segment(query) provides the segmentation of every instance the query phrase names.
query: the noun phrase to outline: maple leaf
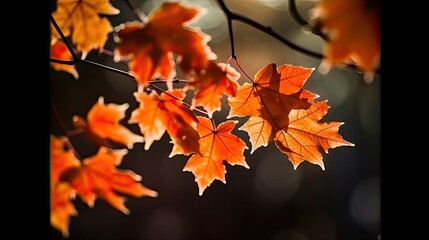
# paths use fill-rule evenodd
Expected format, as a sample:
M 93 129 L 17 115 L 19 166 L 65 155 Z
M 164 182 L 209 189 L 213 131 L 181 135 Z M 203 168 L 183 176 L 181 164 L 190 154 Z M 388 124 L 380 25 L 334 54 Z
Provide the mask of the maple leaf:
M 216 129 L 210 119 L 199 116 L 197 129 L 201 136 L 199 141 L 200 147 L 200 152 L 193 155 L 188 161 L 183 170 L 191 172 L 195 175 L 195 181 L 197 182 L 199 189 L 199 195 L 201 196 L 206 188 L 216 179 L 226 183 L 225 177 L 226 171 L 225 165 L 223 163 L 224 160 L 233 166 L 236 165 L 240 165 L 246 168 L 250 168 L 245 161 L 244 152 L 247 147 L 243 140 L 232 134 L 231 132 L 238 121 L 228 121 L 221 123 Z
M 127 103 L 120 105 L 111 103 L 107 104 L 104 103 L 104 98 L 100 97 L 97 103 L 89 110 L 87 118 L 88 122 L 86 123 L 80 116 L 74 116 L 73 121 L 76 127 L 81 127 L 91 136 L 93 140 L 101 146 L 111 146 L 111 142 L 104 140 L 106 139 L 124 145 L 129 148 L 133 148 L 134 143 L 141 142 L 144 140 L 142 136 L 135 134 L 120 124 L 119 121 L 125 117 L 125 112 L 129 106 Z M 119 144 L 113 144 L 117 146 Z
M 130 71 L 135 77 L 141 90 L 151 78 L 158 77 L 165 79 L 170 79 L 176 74 L 173 54 L 180 56 L 180 65 L 186 74 L 192 70 L 198 72 L 207 67 L 208 61 L 216 58 L 216 56 L 207 44 L 211 37 L 202 32 L 198 29 L 187 26 L 202 12 L 198 7 L 187 7 L 177 2 L 166 2 L 149 14 L 146 24 L 135 21 L 130 23 L 123 24 L 116 28 L 115 40 L 117 44 L 115 51 L 115 60 L 118 61 L 122 59 L 130 60 L 129 65 Z
M 76 216 L 77 212 L 70 200 L 74 195 L 74 190 L 68 185 L 60 182 L 60 177 L 63 172 L 69 169 L 79 166 L 80 163 L 70 151 L 64 149 L 64 139 L 55 137 L 51 135 L 50 144 L 50 214 L 50 221 L 52 226 L 61 231 L 64 236 L 68 236 L 68 231 L 70 216 Z
M 115 15 L 119 13 L 119 10 L 112 6 L 108 0 L 57 0 L 57 8 L 52 15 L 65 36 L 71 36 L 72 42 L 77 45 L 77 49 L 82 52 L 82 58 L 85 58 L 89 51 L 93 49 L 98 49 L 103 47 L 107 41 L 108 35 L 113 29 L 108 19 L 99 15 L 99 14 L 110 15 Z M 52 25 L 52 41 L 55 42 L 60 37 Z
M 288 155 L 289 160 L 293 163 L 295 170 L 301 162 L 305 160 L 318 165 L 324 170 L 325 169 L 322 154 L 318 151 L 321 147 L 327 154 L 329 149 L 341 146 L 354 146 L 354 144 L 344 140 L 341 135 L 338 134 L 339 127 L 344 123 L 340 122 L 334 122 L 320 123 L 318 122 L 322 117 L 326 115 L 328 108 L 327 101 L 313 103 L 310 108 L 305 110 L 301 109 L 297 110 L 292 110 L 289 115 L 289 125 L 285 131 L 279 131 L 276 133 L 275 142 L 276 146 L 283 152 Z
M 121 163 L 123 157 L 128 153 L 128 149 L 123 149 L 115 150 L 104 147 L 100 147 L 100 148 L 96 155 L 89 158 L 84 159 L 79 167 L 71 169 L 65 174 L 69 177 L 63 180 L 67 181 L 78 194 L 85 203 L 92 207 L 95 201 L 98 196 L 106 201 L 114 207 L 125 214 L 129 214 L 129 210 L 124 205 L 125 198 L 117 194 L 118 193 L 126 194 L 131 196 L 138 197 L 148 196 L 153 197 L 157 197 L 157 192 L 154 191 L 145 187 L 137 181 L 141 181 L 141 176 L 129 170 L 119 170 L 114 167 Z
M 256 73 L 253 84 L 246 83 L 239 87 L 236 97 L 229 98 L 230 112 L 228 118 L 235 116 L 243 117 L 250 116 L 249 120 L 239 129 L 248 132 L 252 148 L 251 153 L 261 146 L 266 146 L 274 140 L 278 148 L 288 155 L 295 168 L 304 160 L 317 164 L 324 170 L 322 158 L 318 148 L 322 146 L 326 153 L 328 149 L 340 146 L 354 146 L 345 140 L 337 133 L 339 126 L 343 123 L 318 123 L 328 110 L 319 106 L 324 102 L 313 102 L 317 95 L 302 88 L 314 69 L 284 64 L 276 69 L 276 64 L 270 63 Z
M 193 99 L 192 106 L 203 106 L 207 112 L 209 117 L 212 117 L 213 112 L 221 110 L 221 102 L 220 100 L 224 93 L 229 96 L 235 96 L 237 91 L 238 86 L 237 81 L 240 77 L 240 74 L 232 67 L 228 64 L 220 63 L 217 64 L 212 61 L 210 61 L 208 66 L 206 70 L 195 74 L 194 79 L 190 84 L 192 86 L 196 89 L 195 97 Z
M 180 101 L 185 97 L 185 93 L 178 89 L 163 92 L 160 96 L 154 91 L 149 94 L 142 92 L 133 93 L 136 99 L 140 104 L 139 108 L 135 109 L 131 114 L 129 121 L 129 123 L 138 123 L 141 132 L 145 138 L 145 150 L 148 150 L 153 142 L 160 139 L 166 131 L 167 131 L 171 138 L 174 145 L 170 157 L 179 154 L 188 155 L 195 152 L 199 152 L 199 144 L 198 146 L 199 135 L 196 129 L 197 122 L 198 120 L 193 112 Z
M 322 71 L 328 71 L 331 65 L 340 64 L 356 64 L 357 68 L 366 74 L 365 79 L 371 82 L 373 73 L 378 66 L 380 57 L 380 5 L 379 1 L 367 0 L 350 1 L 346 0 L 321 0 L 312 10 L 312 25 L 315 32 L 320 31 L 327 39 L 327 43 L 325 51 L 325 58 L 320 67 Z
M 54 59 L 68 61 L 73 60 L 73 58 L 71 54 L 62 40 L 57 40 L 50 48 L 50 57 Z M 69 73 L 73 75 L 76 80 L 79 76 L 77 71 L 75 67 L 75 65 L 70 65 L 51 62 L 50 64 L 55 70 L 60 71 L 64 71 Z

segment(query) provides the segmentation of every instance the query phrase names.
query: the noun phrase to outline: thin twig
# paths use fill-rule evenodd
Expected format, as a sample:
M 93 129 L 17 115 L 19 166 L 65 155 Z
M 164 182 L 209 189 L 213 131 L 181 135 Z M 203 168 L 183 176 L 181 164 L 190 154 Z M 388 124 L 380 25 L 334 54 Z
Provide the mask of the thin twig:
M 217 0 L 218 3 L 223 11 L 227 17 L 227 19 L 240 21 L 249 25 L 275 38 L 286 45 L 295 50 L 307 55 L 318 58 L 322 58 L 324 56 L 321 54 L 302 47 L 294 43 L 283 37 L 279 34 L 277 32 L 273 31 L 271 27 L 267 27 L 262 25 L 259 23 L 239 14 L 232 11 L 228 9 L 228 8 L 223 1 L 224 0 Z M 231 29 L 230 34 L 232 34 L 232 30 Z M 234 56 L 234 54 L 232 51 L 232 56 Z
M 75 65 L 76 61 L 72 60 L 62 60 L 50 58 L 50 62 L 62 64 L 67 65 Z
M 78 63 L 79 62 L 80 62 L 91 65 L 99 67 L 112 72 L 117 73 L 121 75 L 126 76 L 135 80 L 135 77 L 131 74 L 128 72 L 118 69 L 105 65 L 99 63 L 84 59 L 79 59 Z
M 162 92 L 167 95 L 176 100 L 182 103 L 186 106 L 190 108 L 190 109 L 194 111 L 194 110 L 198 112 L 207 116 L 208 116 L 208 114 L 207 112 L 197 108 L 194 108 L 189 104 L 185 102 L 181 99 L 180 99 L 173 95 L 161 88 L 153 84 L 149 84 L 150 87 Z
M 70 141 L 68 133 L 69 132 L 66 128 L 61 120 L 61 119 L 54 103 L 51 100 L 51 112 L 53 113 L 55 121 L 60 129 L 65 140 L 65 143 L 70 151 L 73 153 L 76 158 L 81 159 L 82 159 L 75 149 L 73 145 Z
M 176 83 L 190 83 L 190 81 L 185 79 L 173 78 L 175 79 L 171 82 Z M 169 80 L 161 79 L 157 79 L 153 80 L 150 80 L 151 85 L 153 82 L 153 84 L 160 83 L 165 83 Z

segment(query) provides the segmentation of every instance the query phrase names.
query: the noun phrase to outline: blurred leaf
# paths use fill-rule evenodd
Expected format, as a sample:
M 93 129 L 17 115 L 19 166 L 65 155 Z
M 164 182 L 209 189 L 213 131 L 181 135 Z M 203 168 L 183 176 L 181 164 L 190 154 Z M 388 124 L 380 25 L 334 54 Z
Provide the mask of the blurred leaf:
M 372 78 L 371 76 L 378 67 L 380 58 L 380 0 L 357 0 L 353 1 L 345 0 L 321 0 L 312 10 L 312 21 L 313 31 L 320 32 L 327 37 L 327 44 L 325 50 L 325 58 L 320 67 L 326 67 L 329 69 L 329 65 L 342 64 L 356 64 L 357 68 Z

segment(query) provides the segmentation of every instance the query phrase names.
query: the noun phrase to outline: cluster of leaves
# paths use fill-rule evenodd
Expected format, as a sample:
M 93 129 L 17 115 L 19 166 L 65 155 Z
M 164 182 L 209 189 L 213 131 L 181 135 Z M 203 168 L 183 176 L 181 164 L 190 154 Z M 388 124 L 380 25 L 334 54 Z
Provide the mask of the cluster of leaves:
M 230 119 L 217 125 L 212 117 L 215 112 L 221 110 L 221 100 L 224 95 L 228 95 L 229 117 L 251 117 L 239 129 L 248 132 L 251 144 L 251 152 L 274 141 L 279 150 L 286 155 L 296 169 L 301 162 L 306 161 L 318 165 L 324 170 L 322 150 L 327 153 L 329 149 L 341 146 L 354 146 L 337 134 L 342 122 L 320 122 L 329 109 L 326 101 L 316 101 L 317 95 L 305 89 L 304 85 L 314 69 L 285 64 L 278 66 L 271 62 L 259 70 L 253 79 L 248 77 L 249 82 L 240 86 L 237 81 L 242 75 L 228 63 L 217 63 L 215 54 L 207 44 L 211 38 L 197 28 L 188 26 L 204 11 L 194 6 L 186 6 L 178 2 L 166 2 L 141 21 L 128 22 L 113 28 L 105 15 L 119 14 L 119 10 L 112 6 L 108 0 L 59 0 L 53 15 L 51 38 L 51 65 L 54 69 L 71 73 L 76 79 L 80 76 L 73 64 L 83 60 L 90 51 L 95 49 L 102 50 L 112 30 L 116 44 L 113 54 L 115 60 L 127 62 L 130 76 L 137 82 L 137 91 L 133 93 L 140 106 L 133 110 L 128 120 L 128 124 L 138 124 L 141 135 L 132 132 L 118 122 L 124 119 L 128 104 L 105 104 L 103 96 L 90 110 L 86 119 L 76 116 L 72 119 L 75 127 L 83 131 L 100 148 L 95 155 L 82 159 L 70 143 L 66 131 L 62 137 L 51 136 L 51 225 L 67 235 L 70 216 L 78 214 L 71 201 L 77 193 L 88 206 L 93 206 L 95 199 L 100 197 L 125 214 L 130 213 L 124 204 L 124 198 L 117 193 L 138 197 L 147 196 L 156 197 L 158 193 L 140 184 L 141 177 L 130 170 L 121 170 L 116 168 L 135 143 L 144 143 L 144 149 L 149 150 L 153 142 L 158 140 L 167 132 L 173 145 L 170 157 L 180 154 L 190 156 L 183 170 L 194 173 L 200 196 L 215 179 L 226 183 L 224 162 L 249 168 L 243 153 L 248 147 L 244 141 L 231 132 L 239 121 Z M 178 67 L 185 77 L 183 88 L 173 87 Z M 361 61 L 359 57 L 356 62 L 364 64 L 363 70 L 373 71 L 373 66 L 367 66 L 367 58 Z M 339 59 L 328 54 L 327 59 L 334 63 L 351 58 Z M 168 89 L 163 90 L 155 86 L 155 82 L 164 82 Z M 191 104 L 183 100 L 189 92 L 193 92 Z M 327 27 L 331 27 L 330 20 L 324 20 Z

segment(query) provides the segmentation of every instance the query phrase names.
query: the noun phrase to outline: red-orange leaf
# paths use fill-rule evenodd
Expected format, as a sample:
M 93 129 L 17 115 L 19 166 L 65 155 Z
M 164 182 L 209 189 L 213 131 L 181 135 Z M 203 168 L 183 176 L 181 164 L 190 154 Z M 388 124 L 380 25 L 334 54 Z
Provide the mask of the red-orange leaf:
M 176 154 L 182 154 L 187 155 L 199 151 L 199 147 L 198 143 L 199 137 L 197 130 L 196 132 L 197 119 L 194 113 L 180 101 L 186 96 L 181 90 L 176 89 L 176 90 L 167 91 L 159 96 L 154 90 L 149 94 L 144 92 L 134 93 L 137 101 L 140 102 L 140 106 L 132 112 L 129 123 L 138 123 L 140 128 L 141 133 L 145 136 L 145 149 L 148 150 L 153 142 L 160 139 L 166 130 L 170 136 L 174 145 L 170 157 Z
M 63 172 L 69 169 L 79 166 L 80 163 L 70 151 L 64 149 L 64 139 L 51 136 L 50 143 L 50 214 L 51 212 L 50 219 L 51 225 L 62 232 L 64 236 L 68 236 L 68 231 L 70 216 L 74 216 L 78 213 L 69 199 L 74 195 L 74 190 L 68 185 L 60 182 L 60 177 Z
M 128 153 L 128 149 L 114 150 L 103 147 L 101 147 L 96 155 L 83 160 L 81 166 L 72 170 L 73 174 L 68 173 L 72 176 L 69 180 L 71 185 L 79 195 L 83 201 L 92 207 L 95 201 L 98 196 L 105 200 L 117 209 L 126 214 L 129 214 L 129 210 L 124 205 L 125 198 L 117 194 L 118 193 L 126 194 L 136 197 L 148 196 L 153 197 L 157 196 L 158 193 L 145 187 L 140 183 L 141 178 L 142 177 L 129 170 L 119 170 L 114 167 L 121 163 L 123 157 Z
M 313 9 L 313 26 L 317 32 L 319 29 L 327 38 L 327 45 L 325 51 L 325 59 L 320 66 L 329 69 L 330 65 L 345 63 L 352 63 L 357 65 L 357 67 L 367 75 L 366 80 L 371 80 L 373 73 L 378 66 L 380 57 L 380 1 L 366 0 L 357 0 L 353 1 L 345 0 L 321 0 Z
M 201 10 L 196 7 L 187 7 L 177 2 L 166 2 L 149 14 L 147 23 L 145 24 L 136 21 L 124 24 L 116 28 L 116 33 L 115 40 L 117 44 L 115 51 L 115 59 L 118 60 L 125 58 L 131 60 L 129 64 L 130 71 L 135 77 L 139 85 L 139 90 L 143 88 L 151 78 L 158 77 L 166 79 L 171 79 L 175 74 L 175 65 L 173 59 L 173 54 L 180 56 L 180 65 L 186 74 L 192 70 L 197 72 L 207 67 L 208 61 L 216 58 L 216 56 L 211 50 L 207 44 L 210 38 L 198 29 L 186 26 L 196 19 Z
M 50 53 L 50 57 L 54 59 L 66 61 L 69 61 L 73 59 L 71 54 L 62 40 L 59 40 L 52 45 L 51 44 Z M 79 76 L 77 70 L 76 71 L 75 65 L 70 65 L 51 62 L 52 63 L 50 63 L 53 68 L 58 71 L 65 71 L 71 74 L 72 74 L 77 80 Z
M 59 0 L 57 3 L 57 8 L 53 13 L 53 17 L 66 37 L 71 35 L 72 42 L 77 45 L 77 49 L 83 53 L 82 58 L 85 58 L 89 50 L 102 48 L 105 44 L 108 37 L 108 33 L 112 31 L 112 27 L 109 21 L 104 17 L 100 17 L 99 14 L 110 15 L 115 15 L 119 13 L 119 10 L 113 7 L 108 0 Z M 52 41 L 54 42 L 60 38 L 54 27 L 52 25 Z
M 107 139 L 121 144 L 131 149 L 135 143 L 139 142 L 143 142 L 143 137 L 139 135 L 135 134 L 125 127 L 118 122 L 125 117 L 125 112 L 129 106 L 127 103 L 120 105 L 115 104 L 111 103 L 107 104 L 104 103 L 104 98 L 100 97 L 95 105 L 91 109 L 88 114 L 87 119 L 87 125 L 84 120 L 77 116 L 74 117 L 74 122 L 76 126 L 82 127 L 91 134 L 95 134 L 95 139 L 97 136 L 102 139 L 96 141 L 102 146 L 106 146 L 109 144 L 104 144 L 102 140 Z
M 299 163 L 305 160 L 319 165 L 324 169 L 322 158 L 318 148 L 322 147 L 327 153 L 328 148 L 334 148 L 340 146 L 352 146 L 352 144 L 344 140 L 337 132 L 341 123 L 329 123 L 321 124 L 317 122 L 327 113 L 327 102 L 313 102 L 317 95 L 302 88 L 313 70 L 308 68 L 289 65 L 285 65 L 278 67 L 272 63 L 258 71 L 253 84 L 246 83 L 239 87 L 236 97 L 229 98 L 230 112 L 228 117 L 239 116 L 239 117 L 250 116 L 249 120 L 239 129 L 248 132 L 252 146 L 251 153 L 261 146 L 266 146 L 274 140 L 278 148 L 289 156 L 289 160 L 297 167 Z M 319 107 L 324 104 L 325 108 Z
M 234 68 L 229 65 L 222 63 L 217 64 L 210 60 L 207 70 L 199 72 L 195 74 L 195 79 L 191 83 L 192 86 L 196 88 L 196 93 L 192 103 L 193 106 L 203 106 L 205 110 L 207 110 L 209 117 L 212 117 L 213 112 L 221 110 L 221 97 L 225 94 L 232 97 L 236 95 L 237 90 L 238 86 L 237 81 L 240 77 L 240 75 Z
M 237 121 L 227 121 L 222 123 L 215 129 L 210 119 L 203 117 L 198 117 L 199 122 L 197 128 L 201 136 L 199 141 L 201 154 L 196 153 L 189 159 L 183 170 L 192 172 L 195 176 L 195 180 L 198 184 L 199 190 L 199 195 L 201 196 L 206 188 L 216 179 L 226 183 L 225 177 L 226 169 L 223 161 L 225 161 L 232 165 L 240 165 L 249 168 L 249 167 L 245 161 L 244 152 L 247 147 L 244 141 L 231 133 Z

